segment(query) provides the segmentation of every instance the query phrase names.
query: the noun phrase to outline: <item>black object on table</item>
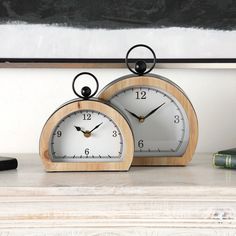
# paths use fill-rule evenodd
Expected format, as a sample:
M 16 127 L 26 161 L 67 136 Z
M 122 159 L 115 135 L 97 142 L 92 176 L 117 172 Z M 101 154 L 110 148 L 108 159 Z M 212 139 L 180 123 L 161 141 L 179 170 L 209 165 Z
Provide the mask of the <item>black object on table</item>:
M 16 158 L 4 157 L 0 157 L 0 171 L 7 170 L 16 169 L 18 165 L 17 159 Z

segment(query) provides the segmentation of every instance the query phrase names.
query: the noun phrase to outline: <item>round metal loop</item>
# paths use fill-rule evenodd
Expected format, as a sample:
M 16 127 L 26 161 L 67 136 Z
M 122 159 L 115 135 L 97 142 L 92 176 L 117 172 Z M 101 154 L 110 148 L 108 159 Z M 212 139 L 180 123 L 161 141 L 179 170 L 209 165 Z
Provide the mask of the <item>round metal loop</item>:
M 151 48 L 148 46 L 144 44 L 138 44 L 136 45 L 135 45 L 129 49 L 126 55 L 125 61 L 128 69 L 133 73 L 136 74 L 141 75 L 146 74 L 152 71 L 155 66 L 156 62 L 156 57 L 155 53 L 152 48 Z M 133 49 L 134 49 L 138 47 L 143 47 L 148 49 L 149 50 L 150 50 L 153 55 L 153 63 L 151 67 L 146 71 L 141 73 L 136 71 L 131 68 L 128 61 L 129 59 L 128 57 L 130 53 Z
M 97 79 L 92 73 L 86 72 L 81 72 L 83 73 L 79 73 L 78 76 L 77 74 L 73 80 L 72 87 L 73 91 L 75 94 L 77 96 L 83 99 L 88 99 L 92 97 L 97 93 L 99 86 L 98 80 Z M 76 81 L 78 77 L 82 76 L 83 75 L 88 75 L 90 76 L 95 80 L 96 84 L 96 88 L 94 92 L 93 94 L 92 92 L 92 94 L 88 96 L 84 96 L 78 93 L 77 92 L 75 88 L 75 81 Z M 85 86 L 88 88 L 90 87 Z M 82 89 L 85 88 L 84 86 Z

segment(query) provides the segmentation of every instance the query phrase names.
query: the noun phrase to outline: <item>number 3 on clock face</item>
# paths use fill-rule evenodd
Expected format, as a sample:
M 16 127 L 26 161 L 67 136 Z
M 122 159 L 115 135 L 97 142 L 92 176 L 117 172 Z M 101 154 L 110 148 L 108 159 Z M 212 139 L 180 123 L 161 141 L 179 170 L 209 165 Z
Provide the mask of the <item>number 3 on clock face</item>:
M 134 133 L 135 141 L 135 159 L 133 163 L 139 165 L 186 165 L 191 159 L 196 146 L 198 133 L 196 115 L 190 102 L 182 90 L 172 82 L 162 77 L 153 76 L 129 76 L 121 78 L 110 84 L 100 93 L 100 98 L 108 100 L 126 114 L 131 124 Z

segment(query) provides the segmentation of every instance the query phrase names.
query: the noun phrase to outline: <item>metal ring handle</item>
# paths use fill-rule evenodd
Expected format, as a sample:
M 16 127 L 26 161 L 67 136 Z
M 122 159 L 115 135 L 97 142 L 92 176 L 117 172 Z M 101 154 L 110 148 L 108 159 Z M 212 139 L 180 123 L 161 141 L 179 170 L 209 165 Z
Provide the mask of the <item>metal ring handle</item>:
M 131 51 L 136 48 L 139 47 L 143 47 L 149 49 L 153 55 L 153 65 L 146 71 L 141 74 L 145 74 L 146 74 L 152 71 L 155 66 L 156 62 L 156 57 L 155 53 L 152 48 L 144 44 L 139 44 L 135 45 L 129 49 L 126 55 L 125 62 L 127 66 L 127 67 L 132 73 L 140 75 L 140 73 L 137 72 L 131 68 L 128 62 L 128 57 Z
M 81 72 L 83 73 L 79 73 L 78 76 L 77 74 L 73 80 L 72 87 L 73 91 L 75 94 L 76 95 L 81 98 L 84 99 L 88 99 L 92 97 L 97 93 L 99 86 L 98 80 L 97 79 L 92 73 L 86 72 Z M 75 88 L 75 81 L 78 80 L 76 79 L 82 75 L 88 75 L 92 77 L 95 81 L 96 82 L 96 86 L 97 86 L 94 93 L 86 97 L 81 95 L 78 93 L 77 92 Z

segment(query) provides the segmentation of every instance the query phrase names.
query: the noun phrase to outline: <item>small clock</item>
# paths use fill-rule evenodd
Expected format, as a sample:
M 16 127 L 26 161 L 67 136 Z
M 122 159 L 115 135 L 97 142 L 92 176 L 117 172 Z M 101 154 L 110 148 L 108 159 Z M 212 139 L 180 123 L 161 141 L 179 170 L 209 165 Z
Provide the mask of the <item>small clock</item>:
M 133 74 L 119 78 L 106 86 L 99 95 L 99 98 L 108 101 L 120 109 L 123 113 L 127 115 L 134 133 L 135 141 L 135 149 L 133 165 L 186 165 L 192 158 L 197 144 L 198 136 L 198 123 L 196 114 L 190 101 L 181 88 L 168 79 L 158 75 L 152 74 L 147 74 L 155 67 L 156 57 L 154 51 L 149 47 L 145 45 L 136 45 L 128 51 L 126 58 L 127 67 L 133 72 Z M 148 71 L 145 61 L 139 59 L 135 64 L 135 71 L 130 67 L 128 58 L 130 51 L 137 47 L 143 47 L 147 48 L 152 52 L 154 57 L 153 64 Z
M 98 99 L 92 99 L 98 89 L 98 82 L 95 76 L 84 71 L 75 77 L 73 83 L 73 89 L 75 93 L 80 98 L 68 102 L 55 111 L 50 117 L 43 128 L 40 140 L 40 155 L 43 162 L 44 166 L 47 171 L 103 171 L 128 170 L 132 162 L 134 149 L 133 135 L 131 129 L 127 120 L 117 109 L 105 102 Z M 91 90 L 88 86 L 83 87 L 80 94 L 76 93 L 75 82 L 77 78 L 84 75 L 93 77 L 97 85 L 96 91 L 91 96 Z

